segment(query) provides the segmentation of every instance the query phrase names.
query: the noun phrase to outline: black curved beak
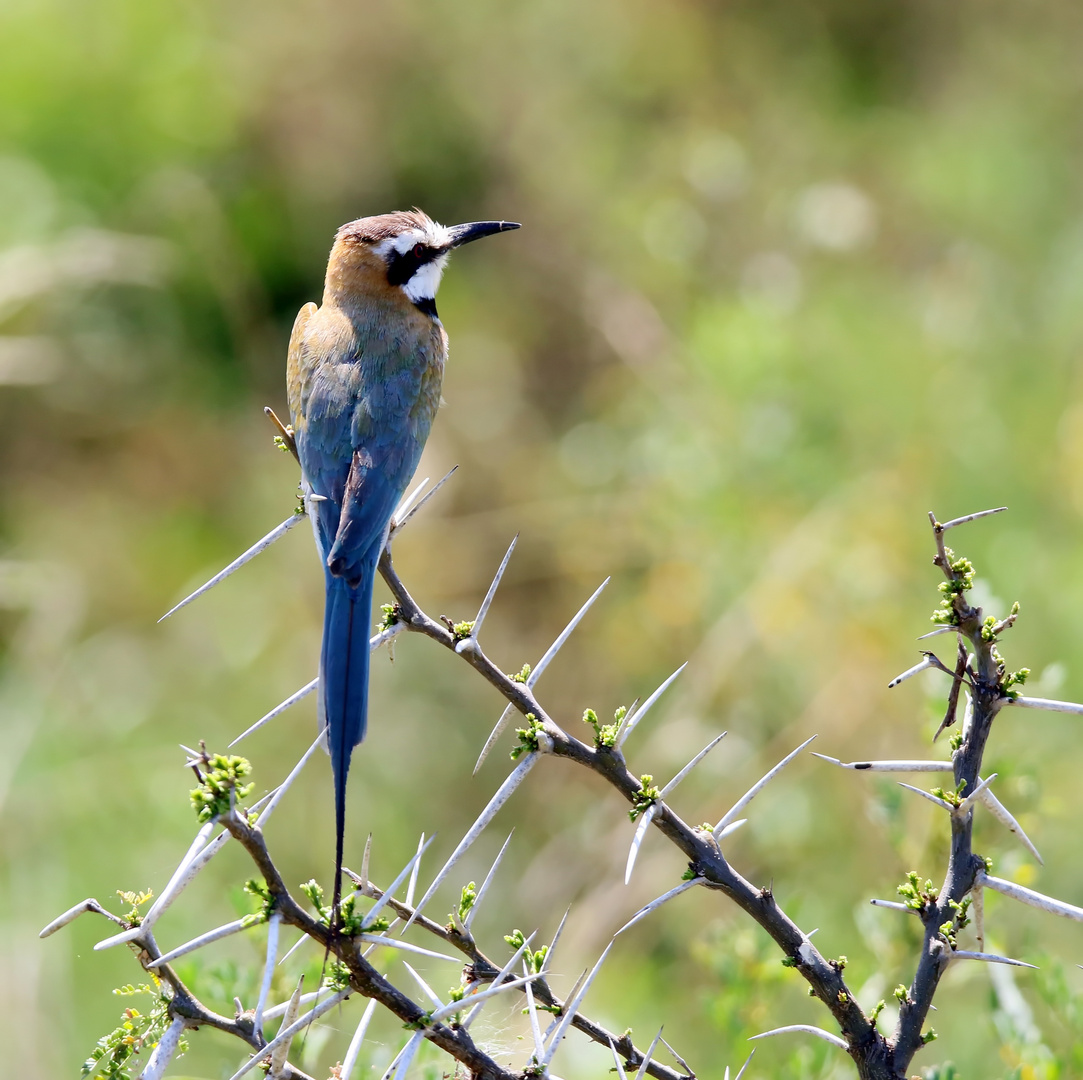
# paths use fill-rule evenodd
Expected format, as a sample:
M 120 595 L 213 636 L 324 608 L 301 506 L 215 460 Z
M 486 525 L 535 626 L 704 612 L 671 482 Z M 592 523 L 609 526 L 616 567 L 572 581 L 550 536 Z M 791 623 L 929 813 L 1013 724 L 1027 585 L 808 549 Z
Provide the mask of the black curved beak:
M 519 223 L 504 221 L 484 221 L 461 224 L 449 228 L 451 248 L 459 247 L 478 239 L 501 232 L 515 230 L 521 227 Z

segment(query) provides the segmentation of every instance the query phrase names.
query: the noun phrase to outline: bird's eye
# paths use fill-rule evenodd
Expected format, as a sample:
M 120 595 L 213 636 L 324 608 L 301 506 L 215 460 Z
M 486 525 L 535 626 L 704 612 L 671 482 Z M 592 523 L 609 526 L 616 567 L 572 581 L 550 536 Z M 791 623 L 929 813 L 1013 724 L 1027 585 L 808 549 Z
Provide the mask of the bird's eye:
M 424 249 L 422 244 L 418 243 L 413 247 L 412 252 L 415 258 L 421 259 Z

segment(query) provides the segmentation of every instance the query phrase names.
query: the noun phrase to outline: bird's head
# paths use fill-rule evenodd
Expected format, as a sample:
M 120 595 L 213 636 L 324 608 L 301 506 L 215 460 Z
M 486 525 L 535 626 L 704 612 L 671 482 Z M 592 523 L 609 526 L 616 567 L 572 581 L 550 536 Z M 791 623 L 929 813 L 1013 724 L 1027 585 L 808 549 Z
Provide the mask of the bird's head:
M 337 232 L 328 267 L 328 289 L 336 293 L 368 295 L 397 289 L 415 306 L 429 315 L 436 316 L 435 296 L 451 250 L 482 237 L 519 228 L 519 223 L 500 221 L 473 222 L 449 227 L 437 223 L 420 210 L 414 209 L 359 219 L 342 226 Z

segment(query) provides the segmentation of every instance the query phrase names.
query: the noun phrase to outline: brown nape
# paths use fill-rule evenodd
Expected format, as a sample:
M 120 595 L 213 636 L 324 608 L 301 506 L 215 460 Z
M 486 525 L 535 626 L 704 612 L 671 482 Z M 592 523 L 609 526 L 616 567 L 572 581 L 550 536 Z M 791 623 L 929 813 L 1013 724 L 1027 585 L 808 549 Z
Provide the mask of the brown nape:
M 415 209 L 410 211 L 398 211 L 386 214 L 363 218 L 345 224 L 337 231 L 335 239 L 368 243 L 376 243 L 397 235 L 409 229 L 427 229 L 432 220 L 422 211 Z

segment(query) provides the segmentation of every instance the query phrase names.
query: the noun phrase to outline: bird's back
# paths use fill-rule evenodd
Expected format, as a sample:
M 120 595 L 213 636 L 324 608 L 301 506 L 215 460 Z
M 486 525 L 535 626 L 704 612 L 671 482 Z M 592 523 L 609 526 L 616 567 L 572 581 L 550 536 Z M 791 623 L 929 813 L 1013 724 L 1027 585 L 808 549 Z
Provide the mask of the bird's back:
M 308 303 L 298 315 L 290 342 L 287 381 L 291 415 L 304 477 L 316 492 L 333 505 L 318 504 L 328 519 L 321 542 L 325 558 L 338 527 L 337 519 L 355 451 L 363 451 L 379 466 L 387 498 L 397 500 L 416 466 L 438 407 L 448 343 L 441 324 L 392 296 L 367 296 L 346 308 L 325 295 L 323 306 Z

